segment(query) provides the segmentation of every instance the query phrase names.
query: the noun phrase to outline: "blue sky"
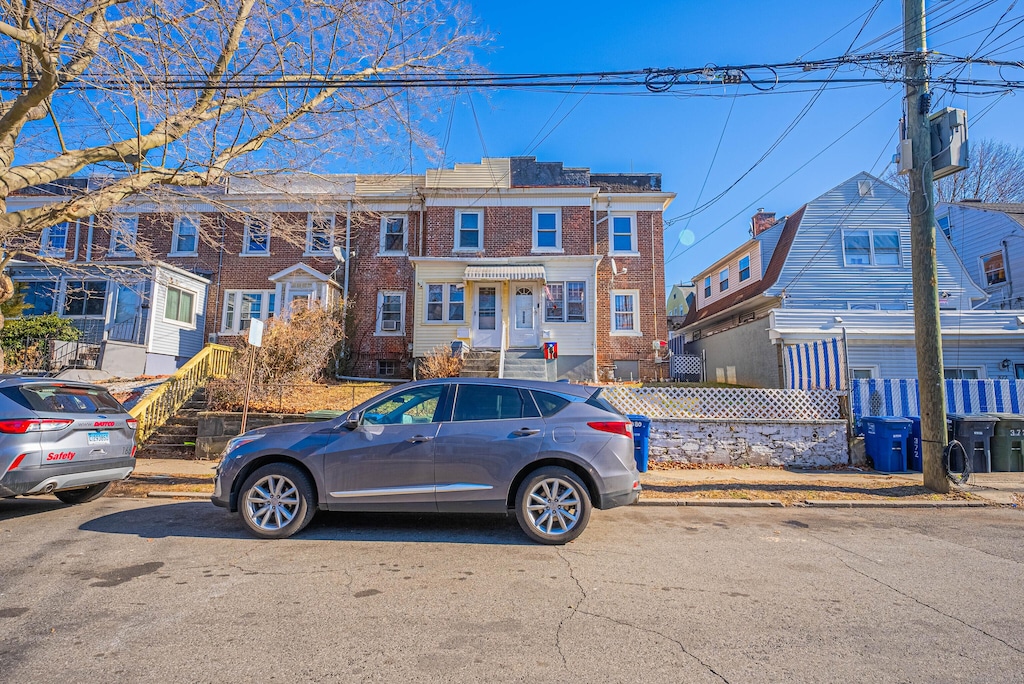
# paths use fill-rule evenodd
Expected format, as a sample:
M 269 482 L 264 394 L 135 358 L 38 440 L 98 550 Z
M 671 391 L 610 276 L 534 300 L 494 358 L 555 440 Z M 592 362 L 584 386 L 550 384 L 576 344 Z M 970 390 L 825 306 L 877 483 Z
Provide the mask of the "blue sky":
M 488 156 L 534 155 L 543 160 L 588 167 L 597 172 L 657 172 L 663 175 L 663 188 L 678 195 L 666 213 L 668 219 L 693 210 L 703 184 L 702 202 L 717 195 L 745 172 L 765 151 L 813 96 L 813 92 L 734 97 L 735 92 L 750 93 L 751 87 L 707 86 L 708 97 L 688 97 L 677 93 L 604 95 L 532 91 L 462 92 L 444 108 L 454 106 L 451 137 L 444 151 L 447 166 Z M 479 55 L 481 65 L 495 73 L 591 71 L 775 62 L 836 56 L 846 51 L 875 0 L 765 2 L 731 1 L 561 2 L 522 0 L 516 3 L 478 2 L 473 6 L 481 22 L 495 36 L 490 48 Z M 749 218 L 759 206 L 782 216 L 863 169 L 882 175 L 896 147 L 894 134 L 901 111 L 902 86 L 873 84 L 864 87 L 826 90 L 800 124 L 768 158 L 719 201 L 688 221 L 678 221 L 665 232 L 667 285 L 686 280 L 747 237 Z M 950 54 L 972 54 L 1013 0 L 929 2 L 935 25 L 966 10 L 977 10 L 929 33 L 929 47 Z M 936 93 L 937 105 L 967 108 L 972 138 L 993 138 L 1024 147 L 1024 92 L 997 98 Z M 857 42 L 861 45 L 903 24 L 900 0 L 883 0 Z M 1024 7 L 1016 6 L 1007 13 L 989 45 L 1009 44 L 1000 59 L 1020 59 L 1024 54 L 1024 23 L 997 40 L 993 39 L 1024 17 Z M 446 110 L 429 128 L 442 140 L 449 115 Z M 696 243 L 687 247 L 679 238 L 685 226 L 685 240 Z M 841 133 L 849 134 L 822 153 Z M 883 42 L 897 44 L 901 34 Z M 853 25 L 826 40 L 853 20 Z

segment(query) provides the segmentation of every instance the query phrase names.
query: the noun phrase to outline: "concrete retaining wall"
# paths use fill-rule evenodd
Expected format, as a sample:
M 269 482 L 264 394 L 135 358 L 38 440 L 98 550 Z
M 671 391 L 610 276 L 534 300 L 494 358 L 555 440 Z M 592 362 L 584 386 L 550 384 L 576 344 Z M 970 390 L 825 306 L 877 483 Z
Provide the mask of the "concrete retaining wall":
M 230 439 L 240 434 L 241 424 L 241 412 L 199 412 L 196 445 L 196 459 L 217 459 Z M 286 423 L 307 422 L 325 419 L 299 414 L 256 413 L 249 413 L 247 417 L 247 430 Z
M 849 462 L 847 435 L 847 423 L 843 421 L 753 421 L 745 422 L 718 420 L 654 420 L 651 426 L 650 461 L 679 461 L 692 463 L 734 465 L 764 465 L 810 467 L 844 465 Z

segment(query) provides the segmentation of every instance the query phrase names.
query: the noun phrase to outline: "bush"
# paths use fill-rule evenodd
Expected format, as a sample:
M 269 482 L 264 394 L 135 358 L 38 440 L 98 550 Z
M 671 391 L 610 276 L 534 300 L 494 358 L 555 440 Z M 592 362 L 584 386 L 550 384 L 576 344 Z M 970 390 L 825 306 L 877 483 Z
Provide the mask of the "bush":
M 265 403 L 279 400 L 281 387 L 289 385 L 299 386 L 322 381 L 338 345 L 343 340 L 343 329 L 339 316 L 315 306 L 293 310 L 287 318 L 273 318 L 267 323 L 262 340 L 262 346 L 255 349 L 256 355 L 251 398 L 251 403 Z M 228 408 L 242 406 L 252 350 L 247 347 L 242 353 L 235 356 L 227 379 L 211 383 L 208 388 L 211 405 Z
M 417 373 L 418 377 L 422 379 L 452 377 L 458 376 L 462 370 L 464 362 L 461 356 L 454 356 L 449 348 L 444 345 L 439 345 L 431 350 L 427 355 L 420 360 Z
M 27 339 L 52 339 L 66 341 L 74 341 L 80 339 L 81 333 L 72 323 L 69 319 L 62 318 L 56 314 L 49 314 L 38 316 L 29 316 L 6 320 L 0 334 L 0 340 L 6 348 L 22 347 Z

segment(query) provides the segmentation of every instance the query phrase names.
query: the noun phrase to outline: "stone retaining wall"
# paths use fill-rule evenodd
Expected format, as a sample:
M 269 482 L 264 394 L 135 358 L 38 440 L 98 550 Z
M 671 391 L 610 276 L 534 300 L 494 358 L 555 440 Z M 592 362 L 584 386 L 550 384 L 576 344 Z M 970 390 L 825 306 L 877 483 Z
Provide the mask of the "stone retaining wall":
M 743 422 L 728 420 L 654 420 L 651 425 L 650 461 L 678 461 L 703 464 L 742 465 L 774 465 L 807 467 L 845 465 L 849 462 L 846 422 L 841 420 L 808 422 L 804 421 L 753 421 Z
M 198 417 L 198 426 L 196 444 L 196 459 L 217 459 L 230 439 L 240 434 L 241 424 L 241 412 L 199 412 Z M 254 413 L 250 412 L 247 417 L 247 430 L 286 423 L 315 421 L 328 419 L 300 414 Z

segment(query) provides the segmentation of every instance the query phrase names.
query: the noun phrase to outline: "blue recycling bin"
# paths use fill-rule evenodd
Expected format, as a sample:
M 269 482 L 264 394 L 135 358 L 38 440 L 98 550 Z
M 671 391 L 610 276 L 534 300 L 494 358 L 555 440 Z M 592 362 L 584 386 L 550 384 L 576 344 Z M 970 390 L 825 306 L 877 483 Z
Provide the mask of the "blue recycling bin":
M 923 454 L 922 450 L 923 446 L 921 435 L 921 422 L 919 416 L 910 416 L 911 426 L 908 441 L 909 470 L 916 472 L 923 472 Z
M 871 416 L 862 419 L 864 429 L 866 453 L 872 458 L 875 470 L 882 472 L 904 472 L 907 468 L 907 450 L 909 433 L 912 424 L 910 420 L 902 418 Z
M 649 460 L 649 447 L 651 419 L 648 417 L 640 415 L 626 415 L 632 421 L 634 438 L 634 457 L 639 473 L 647 472 Z

